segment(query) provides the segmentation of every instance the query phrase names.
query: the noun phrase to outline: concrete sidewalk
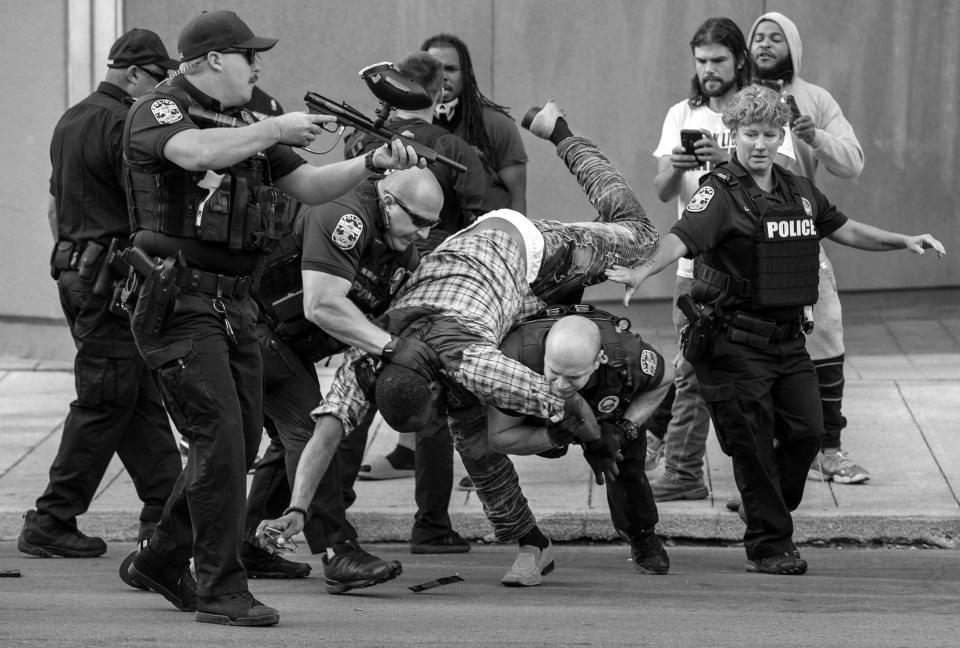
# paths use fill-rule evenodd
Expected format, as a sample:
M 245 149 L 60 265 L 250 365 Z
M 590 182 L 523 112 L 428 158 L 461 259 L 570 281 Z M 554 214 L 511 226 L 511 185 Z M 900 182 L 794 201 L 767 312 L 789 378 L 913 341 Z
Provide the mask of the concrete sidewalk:
M 805 500 L 795 515 L 796 539 L 801 542 L 842 540 L 923 543 L 944 547 L 960 548 L 960 358 L 960 289 L 844 295 L 847 354 L 844 412 L 850 423 L 843 436 L 844 448 L 873 475 L 863 485 L 839 485 L 808 481 Z M 55 455 L 67 406 L 74 396 L 71 365 L 23 359 L 0 359 L 0 541 L 17 538 L 25 512 L 47 484 L 47 472 Z M 556 540 L 615 539 L 602 487 L 596 487 L 579 451 L 575 449 L 559 461 L 532 457 L 514 457 L 525 493 L 545 532 Z M 723 455 L 711 433 L 707 456 L 707 476 L 712 493 L 707 500 L 661 503 L 659 533 L 671 537 L 728 542 L 740 541 L 743 527 L 738 517 L 724 508 L 725 499 L 736 494 L 729 459 Z M 414 511 L 412 478 L 379 482 L 357 482 L 358 501 L 350 511 L 364 541 L 407 541 Z M 128 542 L 136 537 L 138 504 L 131 481 L 115 458 L 88 513 L 80 518 L 80 528 L 87 534 Z M 607 309 L 630 316 L 636 330 L 669 357 L 676 351 L 666 302 L 645 302 L 627 309 L 608 303 Z M 467 538 L 491 539 L 491 529 L 474 494 L 454 490 L 450 508 L 456 529 Z M 371 458 L 391 450 L 396 435 L 379 420 L 372 430 L 367 452 Z M 320 367 L 322 384 L 328 384 L 334 369 Z M 457 459 L 456 481 L 466 473 Z

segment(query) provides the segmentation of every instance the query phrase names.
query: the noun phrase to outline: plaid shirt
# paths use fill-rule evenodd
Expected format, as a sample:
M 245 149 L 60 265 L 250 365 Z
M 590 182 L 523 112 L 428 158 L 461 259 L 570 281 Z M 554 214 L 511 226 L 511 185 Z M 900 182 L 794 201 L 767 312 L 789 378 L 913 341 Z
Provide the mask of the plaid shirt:
M 396 298 L 390 309 L 423 308 L 433 312 L 415 323 L 437 319 L 456 323 L 456 334 L 440 340 L 428 335 L 426 339 L 443 360 L 445 376 L 466 388 L 482 401 L 509 410 L 555 421 L 563 417 L 564 402 L 547 379 L 503 355 L 498 346 L 517 319 L 534 314 L 543 304 L 531 291 L 525 277 L 525 263 L 520 246 L 505 231 L 487 230 L 475 234 L 449 239 L 424 259 Z M 313 415 L 332 414 L 342 419 L 346 433 L 351 432 L 370 406 L 358 385 L 351 365 L 361 354 L 352 348 L 347 354 L 324 401 L 313 411 Z

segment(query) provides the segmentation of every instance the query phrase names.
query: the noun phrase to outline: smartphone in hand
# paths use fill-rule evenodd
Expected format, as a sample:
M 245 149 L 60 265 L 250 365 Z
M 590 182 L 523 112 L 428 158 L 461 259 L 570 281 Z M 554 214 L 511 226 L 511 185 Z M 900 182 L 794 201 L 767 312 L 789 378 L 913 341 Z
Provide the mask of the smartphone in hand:
M 783 98 L 788 107 L 790 111 L 790 125 L 792 126 L 797 119 L 802 116 L 795 99 L 793 95 L 787 95 Z
M 685 154 L 696 156 L 695 144 L 705 136 L 701 131 L 690 129 L 681 129 L 681 145 L 683 146 Z M 697 159 L 699 161 L 698 156 Z

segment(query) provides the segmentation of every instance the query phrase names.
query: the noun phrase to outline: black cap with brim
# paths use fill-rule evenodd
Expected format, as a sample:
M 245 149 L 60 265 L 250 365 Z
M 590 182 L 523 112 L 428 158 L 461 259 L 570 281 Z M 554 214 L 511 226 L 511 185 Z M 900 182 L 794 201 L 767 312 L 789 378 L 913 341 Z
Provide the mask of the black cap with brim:
M 213 11 L 202 13 L 185 26 L 178 39 L 178 50 L 181 61 L 187 61 L 204 55 L 212 51 L 221 51 L 231 49 L 250 49 L 258 51 L 266 51 L 275 46 L 279 39 L 255 36 L 250 28 L 232 11 Z
M 170 58 L 162 41 L 157 34 L 149 30 L 134 28 L 120 36 L 112 46 L 108 55 L 108 67 L 115 68 L 122 68 L 137 65 L 155 64 L 166 70 L 173 70 L 178 68 L 179 64 L 175 59 Z

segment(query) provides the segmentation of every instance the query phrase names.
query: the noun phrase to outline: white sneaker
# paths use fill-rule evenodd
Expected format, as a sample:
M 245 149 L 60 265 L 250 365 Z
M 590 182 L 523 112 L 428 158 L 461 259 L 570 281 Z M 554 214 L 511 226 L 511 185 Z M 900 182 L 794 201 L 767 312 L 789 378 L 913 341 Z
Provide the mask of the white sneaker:
M 555 568 L 554 549 L 551 541 L 542 552 L 538 547 L 531 545 L 520 545 L 518 555 L 512 567 L 504 576 L 501 582 L 506 586 L 535 586 L 541 584 L 543 575 L 549 574 Z

